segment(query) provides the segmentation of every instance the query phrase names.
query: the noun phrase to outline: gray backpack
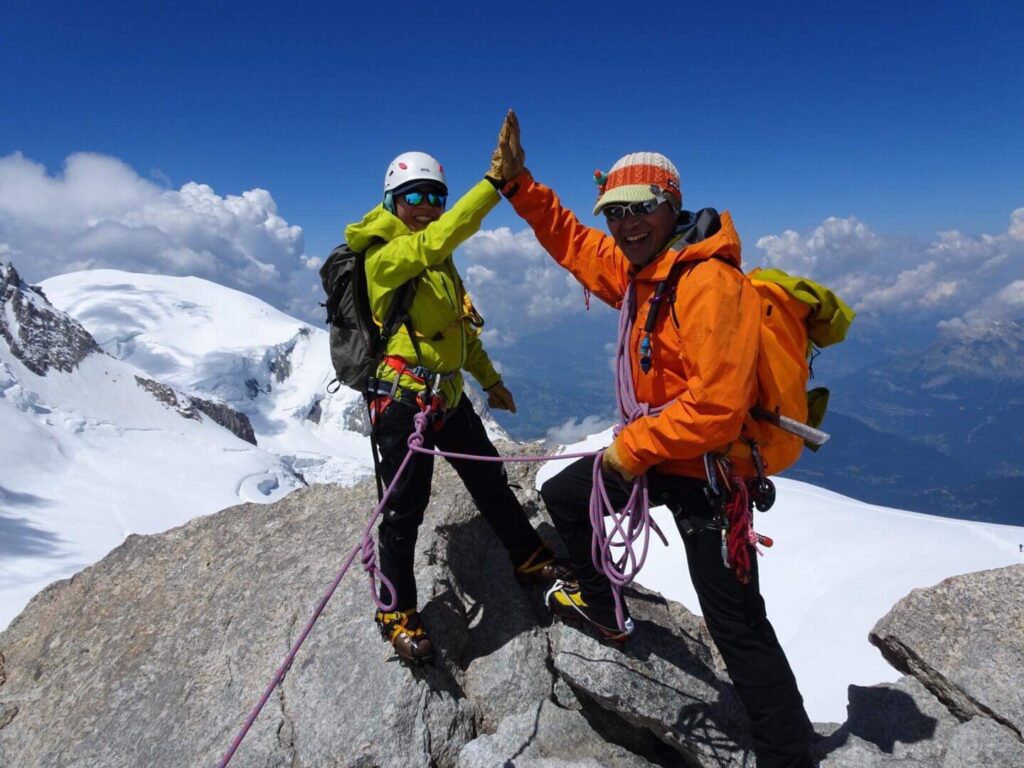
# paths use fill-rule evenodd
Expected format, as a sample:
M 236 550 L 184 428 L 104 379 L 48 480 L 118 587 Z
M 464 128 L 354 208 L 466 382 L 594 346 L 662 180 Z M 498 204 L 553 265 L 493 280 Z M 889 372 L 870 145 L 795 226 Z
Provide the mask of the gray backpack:
M 369 379 L 373 376 L 386 350 L 388 339 L 403 323 L 412 335 L 408 312 L 415 290 L 414 279 L 406 282 L 397 290 L 383 327 L 378 327 L 373 319 L 369 303 L 363 254 L 352 250 L 345 244 L 341 244 L 331 252 L 319 272 L 327 300 L 321 305 L 326 308 L 330 340 L 330 353 L 337 381 L 361 393 L 367 393 Z

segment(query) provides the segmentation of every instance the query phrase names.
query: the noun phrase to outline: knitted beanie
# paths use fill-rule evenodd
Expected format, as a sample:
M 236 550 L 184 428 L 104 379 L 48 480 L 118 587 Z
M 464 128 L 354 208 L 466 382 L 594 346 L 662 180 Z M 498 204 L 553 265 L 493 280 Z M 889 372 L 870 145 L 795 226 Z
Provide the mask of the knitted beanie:
M 679 173 L 670 160 L 662 154 L 653 152 L 636 152 L 625 155 L 616 162 L 606 177 L 600 174 L 596 174 L 600 188 L 598 200 L 593 213 L 598 215 L 604 206 L 610 204 L 625 204 L 649 200 L 661 194 L 667 194 L 673 197 L 676 209 L 681 209 L 682 199 Z

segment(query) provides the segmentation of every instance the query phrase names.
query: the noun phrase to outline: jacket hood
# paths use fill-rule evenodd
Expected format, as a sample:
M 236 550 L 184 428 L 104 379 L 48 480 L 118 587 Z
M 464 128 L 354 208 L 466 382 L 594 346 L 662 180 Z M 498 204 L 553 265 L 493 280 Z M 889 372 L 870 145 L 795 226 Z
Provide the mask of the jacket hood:
M 673 264 L 682 261 L 700 261 L 714 257 L 728 262 L 737 268 L 741 268 L 741 241 L 734 227 L 730 213 L 724 210 L 720 215 L 714 208 L 705 208 L 696 212 L 684 211 L 680 213 L 674 236 L 662 255 L 643 267 L 635 276 L 639 279 L 659 282 L 667 278 Z
M 353 251 L 365 253 L 373 244 L 387 242 L 401 236 L 410 234 L 411 230 L 396 216 L 384 209 L 383 205 L 379 205 L 372 209 L 358 222 L 348 225 L 345 230 L 346 243 Z

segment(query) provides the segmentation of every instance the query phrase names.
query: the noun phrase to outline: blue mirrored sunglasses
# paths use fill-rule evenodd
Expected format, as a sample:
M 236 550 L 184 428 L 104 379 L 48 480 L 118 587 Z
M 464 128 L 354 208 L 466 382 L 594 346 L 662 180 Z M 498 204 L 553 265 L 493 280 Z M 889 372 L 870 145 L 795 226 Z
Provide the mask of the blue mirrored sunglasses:
M 437 208 L 441 208 L 445 207 L 447 198 L 446 195 L 442 195 L 431 192 L 413 191 L 402 194 L 402 197 L 407 204 L 414 207 L 421 205 L 425 202 L 430 206 Z
M 608 221 L 618 221 L 630 216 L 653 214 L 661 204 L 669 200 L 667 196 L 659 195 L 649 200 L 627 204 L 609 204 L 602 208 L 602 212 Z

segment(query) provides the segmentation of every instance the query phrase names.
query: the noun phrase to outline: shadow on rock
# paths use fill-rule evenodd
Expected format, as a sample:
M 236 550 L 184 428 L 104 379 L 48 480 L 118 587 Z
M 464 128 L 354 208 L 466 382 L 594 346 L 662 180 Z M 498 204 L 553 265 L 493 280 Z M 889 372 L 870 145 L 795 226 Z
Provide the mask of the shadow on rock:
M 938 721 L 934 718 L 922 713 L 912 697 L 901 691 L 889 688 L 849 686 L 849 717 L 845 727 L 853 735 L 873 743 L 885 752 L 891 754 L 896 742 L 911 744 L 931 739 L 935 733 Z
M 730 682 L 708 665 L 708 649 L 691 634 L 680 630 L 672 609 L 665 599 L 638 589 L 624 591 L 636 628 L 625 648 L 613 649 L 570 627 L 555 633 L 555 665 L 581 699 L 586 699 L 624 721 L 653 734 L 676 750 L 676 765 L 739 767 L 752 762 L 746 719 Z
M 627 690 L 641 690 L 649 700 L 664 698 L 676 702 L 674 721 L 667 718 L 660 721 L 672 731 L 672 741 L 680 751 L 674 753 L 691 761 L 688 766 L 734 766 L 747 757 L 736 752 L 750 752 L 749 732 L 732 685 L 718 678 L 709 669 L 706 674 L 701 671 L 702 664 L 681 647 L 674 653 L 652 653 L 642 648 L 632 649 L 627 645 L 622 654 L 646 663 L 655 655 L 676 667 L 689 678 L 697 678 L 715 691 L 713 695 L 703 692 L 697 695 L 668 676 L 649 674 L 636 667 L 630 667 L 630 682 Z M 638 639 L 651 634 L 662 636 L 653 642 L 640 640 L 644 646 L 653 646 L 672 636 L 665 630 L 649 621 L 637 628 Z M 577 695 L 589 698 L 587 691 L 577 689 Z M 653 729 L 654 720 L 648 725 Z
M 460 662 L 465 668 L 476 659 L 488 656 L 518 636 L 538 626 L 550 625 L 550 618 L 543 606 L 543 589 L 538 586 L 522 586 L 516 580 L 508 554 L 481 516 L 466 522 L 437 531 L 446 541 L 445 558 L 452 577 L 452 588 L 461 600 L 452 597 L 452 610 L 465 605 L 463 621 L 468 628 L 469 636 Z M 542 538 L 550 542 L 556 535 L 542 525 L 538 528 Z M 427 621 L 427 607 L 423 618 Z
M 922 712 L 917 701 L 909 694 L 892 686 L 885 685 L 872 687 L 851 685 L 849 689 L 848 720 L 834 732 L 820 739 L 814 749 L 815 756 L 821 759 L 847 745 L 851 736 L 873 744 L 885 753 L 891 755 L 898 751 L 897 745 L 909 746 L 930 741 L 935 735 L 940 723 L 936 718 Z

